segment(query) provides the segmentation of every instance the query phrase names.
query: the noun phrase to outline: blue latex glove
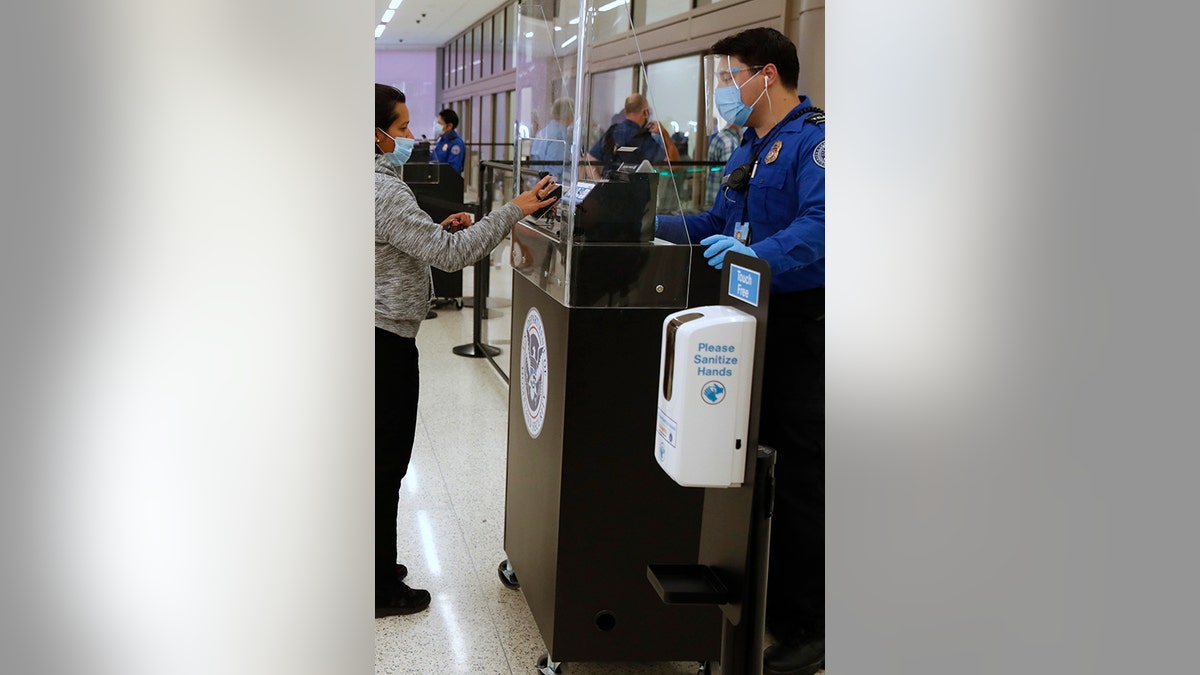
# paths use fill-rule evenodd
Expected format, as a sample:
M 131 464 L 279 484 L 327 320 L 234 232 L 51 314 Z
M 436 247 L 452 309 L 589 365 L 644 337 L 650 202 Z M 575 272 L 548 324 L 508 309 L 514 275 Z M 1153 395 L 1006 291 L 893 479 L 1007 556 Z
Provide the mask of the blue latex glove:
M 722 269 L 726 252 L 731 251 L 747 255 L 751 257 L 757 257 L 756 253 L 748 246 L 743 244 L 733 237 L 725 235 L 712 235 L 700 241 L 700 244 L 708 247 L 703 254 L 709 265 L 717 269 Z

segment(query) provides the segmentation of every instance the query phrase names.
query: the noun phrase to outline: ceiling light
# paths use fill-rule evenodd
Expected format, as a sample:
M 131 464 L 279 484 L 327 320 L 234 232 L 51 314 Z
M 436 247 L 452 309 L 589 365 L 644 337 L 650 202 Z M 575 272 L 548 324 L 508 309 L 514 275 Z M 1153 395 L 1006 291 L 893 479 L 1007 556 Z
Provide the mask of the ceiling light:
M 573 25 L 577 25 L 580 21 L 578 17 L 568 20 L 568 24 Z
M 381 22 L 386 24 L 393 18 L 395 14 L 395 10 L 391 9 L 386 9 L 381 18 Z
M 383 24 L 378 24 L 375 30 L 375 38 L 379 38 L 387 27 Z
M 524 35 L 524 37 L 528 38 L 532 38 L 533 36 L 533 32 L 526 32 Z
M 561 31 L 563 27 L 559 26 L 554 26 L 554 31 L 557 32 Z
M 403 0 L 392 0 L 389 4 L 389 9 L 395 10 L 399 7 Z
M 565 42 L 560 45 L 561 48 L 565 48 L 572 43 L 577 39 L 577 35 L 572 35 L 572 36 L 565 41 Z
M 605 5 L 598 7 L 597 10 L 601 12 L 608 11 L 624 4 L 626 4 L 626 0 L 614 0 Z

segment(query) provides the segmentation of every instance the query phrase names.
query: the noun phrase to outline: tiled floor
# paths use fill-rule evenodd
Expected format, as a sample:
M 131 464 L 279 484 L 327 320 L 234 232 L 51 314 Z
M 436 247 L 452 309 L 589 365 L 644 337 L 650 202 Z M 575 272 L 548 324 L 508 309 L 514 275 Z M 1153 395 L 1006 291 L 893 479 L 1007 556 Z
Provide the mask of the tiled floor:
M 534 674 L 536 661 L 546 650 L 523 595 L 500 584 L 495 568 L 504 557 L 503 536 L 507 410 L 507 386 L 487 361 L 453 355 L 450 347 L 471 342 L 471 310 L 438 309 L 439 317 L 425 322 L 418 337 L 422 376 L 418 430 L 411 467 L 402 487 L 397 527 L 400 561 L 409 567 L 409 584 L 429 590 L 434 598 L 430 609 L 419 614 L 376 619 L 376 673 Z M 564 671 L 574 674 L 694 675 L 699 664 L 695 662 L 672 663 L 567 663 Z M 492 315 L 495 322 L 507 308 L 502 307 Z M 500 345 L 508 357 L 507 341 Z

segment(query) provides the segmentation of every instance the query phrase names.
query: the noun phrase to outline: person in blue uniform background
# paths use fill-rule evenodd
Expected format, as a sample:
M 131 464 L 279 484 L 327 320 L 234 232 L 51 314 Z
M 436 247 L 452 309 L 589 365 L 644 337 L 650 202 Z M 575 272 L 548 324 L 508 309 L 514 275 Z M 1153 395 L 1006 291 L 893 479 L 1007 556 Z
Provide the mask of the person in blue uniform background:
M 766 260 L 772 272 L 760 421 L 760 443 L 777 450 L 775 509 L 772 518 L 766 625 L 777 642 L 764 652 L 764 674 L 812 675 L 824 666 L 824 398 L 825 144 L 824 113 L 797 91 L 799 68 L 796 46 L 776 29 L 754 28 L 719 41 L 711 47 L 716 108 L 727 123 L 745 128 L 742 144 L 732 154 L 724 170 L 725 178 L 709 211 L 698 215 L 661 215 L 656 218 L 656 236 L 677 243 L 700 243 L 711 267 L 721 268 L 729 250 Z
M 433 148 L 433 157 L 435 161 L 449 164 L 461 175 L 464 167 L 465 151 L 465 143 L 457 132 L 459 117 L 453 110 L 445 109 L 438 114 L 435 130 L 438 136 Z
M 617 160 L 615 148 L 625 146 L 638 148 L 628 160 L 635 163 L 645 160 L 655 163 L 661 162 L 666 159 L 676 163 L 680 160 L 678 149 L 665 135 L 665 129 L 659 121 L 651 119 L 651 109 L 645 96 L 635 92 L 625 99 L 624 109 L 624 118 L 613 124 L 589 151 L 587 159 L 595 163 L 614 164 Z M 593 177 L 598 177 L 599 172 L 593 171 Z

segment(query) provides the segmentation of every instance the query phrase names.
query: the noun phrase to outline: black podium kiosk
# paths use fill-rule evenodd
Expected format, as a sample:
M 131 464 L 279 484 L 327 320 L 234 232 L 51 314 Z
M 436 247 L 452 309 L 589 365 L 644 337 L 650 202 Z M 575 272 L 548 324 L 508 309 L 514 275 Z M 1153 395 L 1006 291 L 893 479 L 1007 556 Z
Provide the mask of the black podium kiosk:
M 556 209 L 539 220 L 522 220 L 513 230 L 513 324 L 504 548 L 510 565 L 508 583 L 522 590 L 549 652 L 549 661 L 707 661 L 720 657 L 722 614 L 715 606 L 665 605 L 645 578 L 648 563 L 698 559 L 704 493 L 678 486 L 660 470 L 653 456 L 661 327 L 666 315 L 689 306 L 714 302 L 720 275 L 706 265 L 699 248 L 653 240 L 653 209 L 657 175 L 644 173 L 596 183 L 577 183 Z
M 403 166 L 403 178 L 415 195 L 419 206 L 436 221 L 440 222 L 452 214 L 467 211 L 464 201 L 464 182 L 462 176 L 448 164 L 410 161 Z M 458 309 L 462 307 L 463 287 L 463 274 L 461 270 L 446 272 L 434 267 L 433 274 L 434 295 L 439 305 L 452 301 Z

